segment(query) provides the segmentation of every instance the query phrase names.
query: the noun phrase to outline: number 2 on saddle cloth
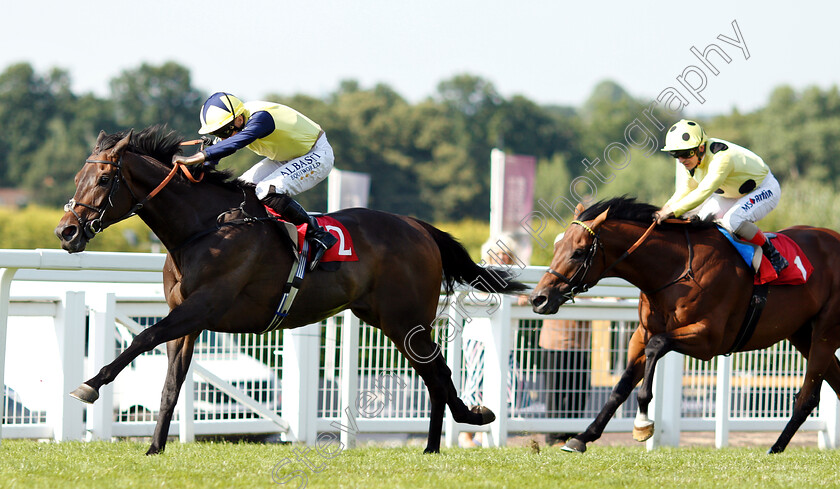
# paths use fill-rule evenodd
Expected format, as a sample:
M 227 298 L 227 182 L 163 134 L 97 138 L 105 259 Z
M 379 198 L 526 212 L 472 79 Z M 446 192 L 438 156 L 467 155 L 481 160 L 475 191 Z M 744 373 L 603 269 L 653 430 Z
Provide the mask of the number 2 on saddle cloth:
M 338 242 L 333 246 L 327 250 L 321 260 L 322 263 L 349 261 L 360 261 L 353 246 L 352 239 L 349 232 L 340 222 L 333 218 L 325 215 L 321 216 L 316 216 L 318 223 L 326 230 L 338 238 Z M 296 225 L 298 235 L 297 238 L 298 252 L 301 252 L 308 224 Z M 275 218 L 282 219 L 281 215 L 266 205 L 266 211 Z

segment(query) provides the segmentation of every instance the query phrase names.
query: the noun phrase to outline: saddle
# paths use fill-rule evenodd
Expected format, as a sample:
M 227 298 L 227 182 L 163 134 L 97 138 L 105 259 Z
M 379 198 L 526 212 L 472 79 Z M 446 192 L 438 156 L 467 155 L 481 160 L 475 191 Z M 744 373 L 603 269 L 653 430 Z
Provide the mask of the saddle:
M 306 273 L 309 253 L 309 244 L 305 239 L 308 224 L 295 225 L 284 220 L 272 209 L 266 205 L 267 212 L 275 218 L 279 226 L 287 235 L 292 246 L 291 250 L 294 258 L 288 279 L 283 288 L 283 294 L 278 305 L 273 319 L 262 333 L 273 331 L 279 328 L 290 309 Z M 321 215 L 316 217 L 319 225 L 338 238 L 338 242 L 325 253 L 319 264 L 319 268 L 328 271 L 336 271 L 342 261 L 359 261 L 350 234 L 343 224 L 329 216 Z
M 778 274 L 767 259 L 763 255 L 761 248 L 751 243 L 741 240 L 724 228 L 717 226 L 719 230 L 735 248 L 744 261 L 754 272 L 754 286 L 752 296 L 742 323 L 734 342 L 725 355 L 729 355 L 741 349 L 751 337 L 766 304 L 769 285 L 800 285 L 805 284 L 813 271 L 813 267 L 799 246 L 788 236 L 781 234 L 765 233 L 766 238 L 771 240 L 774 246 L 788 261 L 789 265 Z
M 775 285 L 801 285 L 807 282 L 813 271 L 813 267 L 801 248 L 790 238 L 784 234 L 764 233 L 771 241 L 780 254 L 788 260 L 789 266 L 777 274 L 770 263 L 763 255 L 761 248 L 751 243 L 741 240 L 725 229 L 718 225 L 718 230 L 727 238 L 754 273 L 754 283 L 758 285 L 762 284 Z

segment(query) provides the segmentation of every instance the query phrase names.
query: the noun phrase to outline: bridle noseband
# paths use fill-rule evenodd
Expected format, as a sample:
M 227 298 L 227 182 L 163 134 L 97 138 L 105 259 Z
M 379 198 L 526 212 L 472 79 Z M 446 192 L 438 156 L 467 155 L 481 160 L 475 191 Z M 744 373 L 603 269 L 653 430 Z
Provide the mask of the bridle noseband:
M 136 215 L 145 205 L 148 201 L 156 195 L 169 183 L 180 168 L 191 182 L 198 183 L 203 179 L 203 173 L 199 178 L 195 178 L 183 163 L 174 163 L 172 169 L 166 178 L 142 200 L 137 198 L 131 187 L 126 186 L 135 204 L 121 217 L 103 225 L 103 218 L 106 211 L 114 205 L 112 199 L 119 186 L 122 179 L 122 154 L 117 161 L 94 159 L 86 159 L 84 164 L 106 164 L 116 167 L 116 171 L 104 203 L 100 208 L 92 205 L 76 201 L 73 197 L 64 207 L 64 212 L 71 212 L 78 221 L 86 239 L 90 240 L 109 226 Z M 74 210 L 77 205 L 97 212 L 97 216 L 93 219 L 88 221 Z M 139 155 L 145 158 L 147 156 Z

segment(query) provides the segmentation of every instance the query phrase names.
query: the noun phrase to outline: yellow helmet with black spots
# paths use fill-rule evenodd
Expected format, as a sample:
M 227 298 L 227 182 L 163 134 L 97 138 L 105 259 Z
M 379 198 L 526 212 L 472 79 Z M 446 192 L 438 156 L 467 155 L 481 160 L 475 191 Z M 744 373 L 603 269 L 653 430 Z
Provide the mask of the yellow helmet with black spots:
M 707 137 L 701 126 L 695 121 L 683 119 L 673 125 L 666 134 L 665 145 L 661 150 L 666 152 L 673 151 L 686 150 L 696 148 L 707 141 Z
M 205 101 L 200 112 L 200 121 L 202 125 L 198 132 L 200 134 L 210 134 L 229 124 L 238 116 L 244 112 L 244 105 L 242 101 L 233 95 L 225 92 L 216 92 Z

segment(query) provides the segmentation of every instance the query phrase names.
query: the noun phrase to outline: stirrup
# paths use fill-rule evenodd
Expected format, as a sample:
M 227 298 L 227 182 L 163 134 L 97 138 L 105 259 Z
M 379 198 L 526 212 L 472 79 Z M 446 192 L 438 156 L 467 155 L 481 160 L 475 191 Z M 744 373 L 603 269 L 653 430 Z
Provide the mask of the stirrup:
M 308 239 L 314 248 L 312 258 L 309 267 L 309 271 L 314 271 L 323 257 L 327 250 L 337 243 L 338 239 L 333 235 L 320 227 L 316 230 L 313 229 L 312 235 Z
M 777 274 L 777 275 L 789 265 L 788 261 L 780 253 L 772 244 L 768 239 L 761 248 L 764 255 L 767 258 Z
M 768 257 L 769 260 L 772 266 L 778 275 L 783 270 L 789 266 L 789 262 L 782 256 L 777 252 L 774 257 Z

